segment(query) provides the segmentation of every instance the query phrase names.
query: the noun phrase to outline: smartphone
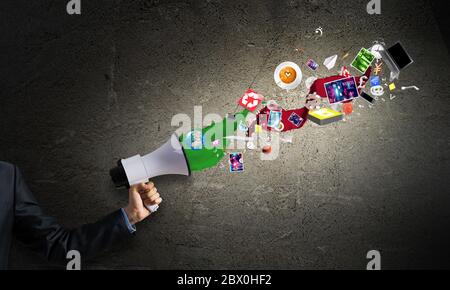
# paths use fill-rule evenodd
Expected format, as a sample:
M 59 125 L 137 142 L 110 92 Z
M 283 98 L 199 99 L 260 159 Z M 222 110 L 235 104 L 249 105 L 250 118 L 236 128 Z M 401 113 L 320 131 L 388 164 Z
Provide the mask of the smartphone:
M 361 92 L 360 97 L 361 97 L 368 102 L 372 104 L 375 102 L 375 99 L 371 96 L 364 92 Z

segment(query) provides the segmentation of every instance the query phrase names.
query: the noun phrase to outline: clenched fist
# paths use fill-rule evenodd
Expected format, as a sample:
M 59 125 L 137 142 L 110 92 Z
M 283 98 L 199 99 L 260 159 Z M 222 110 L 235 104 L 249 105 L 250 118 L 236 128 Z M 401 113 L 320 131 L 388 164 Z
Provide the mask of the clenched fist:
M 156 188 L 152 182 L 147 183 L 143 183 L 131 186 L 129 190 L 129 203 L 124 209 L 126 213 L 131 224 L 135 224 L 139 222 L 148 217 L 152 213 L 146 208 L 150 206 L 158 205 L 163 201 L 158 192 Z

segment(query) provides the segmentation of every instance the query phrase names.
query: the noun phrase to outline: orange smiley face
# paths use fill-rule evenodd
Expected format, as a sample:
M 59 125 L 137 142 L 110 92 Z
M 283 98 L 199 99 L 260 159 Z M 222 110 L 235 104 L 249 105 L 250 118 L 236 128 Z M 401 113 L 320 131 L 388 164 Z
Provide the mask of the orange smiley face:
M 279 76 L 282 82 L 288 84 L 292 83 L 296 80 L 297 76 L 297 73 L 294 68 L 290 67 L 291 66 L 287 66 L 283 68 L 282 68 L 279 73 Z

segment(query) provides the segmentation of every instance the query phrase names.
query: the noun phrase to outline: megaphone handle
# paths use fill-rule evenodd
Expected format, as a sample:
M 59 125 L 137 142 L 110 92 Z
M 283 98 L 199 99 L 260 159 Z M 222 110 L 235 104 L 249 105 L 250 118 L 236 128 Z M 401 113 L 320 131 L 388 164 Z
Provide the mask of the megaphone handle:
M 149 205 L 151 206 L 146 206 L 147 209 L 152 213 L 156 212 L 158 210 L 159 206 L 160 205 Z

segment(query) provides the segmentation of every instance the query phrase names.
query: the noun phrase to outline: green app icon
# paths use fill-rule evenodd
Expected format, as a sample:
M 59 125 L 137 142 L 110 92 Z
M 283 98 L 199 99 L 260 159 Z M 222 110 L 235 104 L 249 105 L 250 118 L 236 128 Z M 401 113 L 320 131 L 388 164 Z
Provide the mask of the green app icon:
M 365 73 L 376 57 L 368 50 L 364 48 L 362 48 L 357 55 L 353 61 L 351 65 L 351 66 L 357 70 L 362 73 Z

